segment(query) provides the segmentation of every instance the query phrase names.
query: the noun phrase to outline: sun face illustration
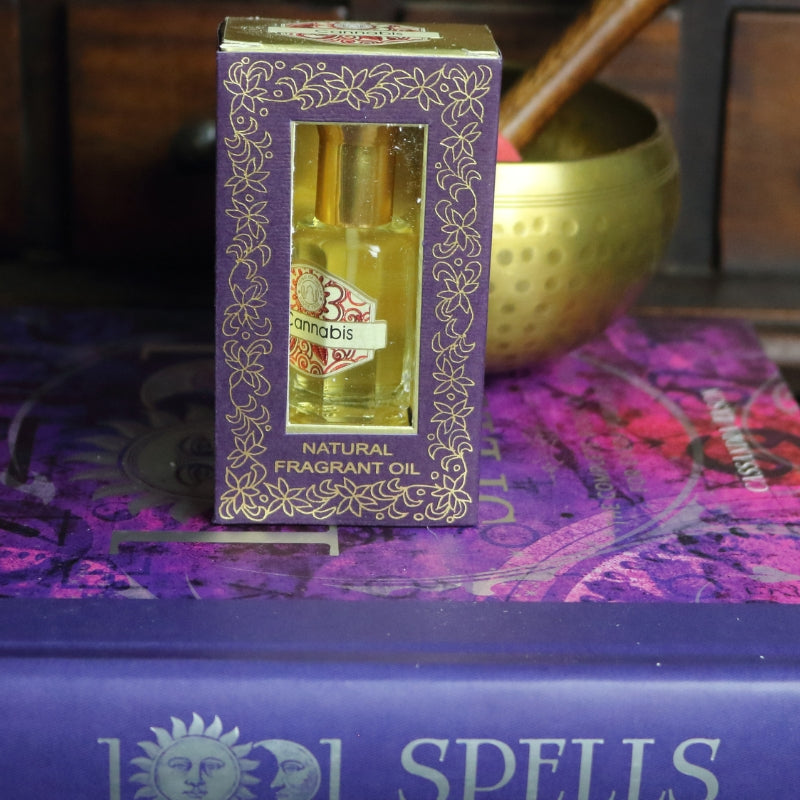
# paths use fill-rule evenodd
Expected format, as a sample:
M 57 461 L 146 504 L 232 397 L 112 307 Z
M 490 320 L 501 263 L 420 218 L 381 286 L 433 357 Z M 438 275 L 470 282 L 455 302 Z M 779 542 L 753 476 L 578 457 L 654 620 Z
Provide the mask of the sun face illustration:
M 252 743 L 236 745 L 239 735 L 238 727 L 226 733 L 218 716 L 208 727 L 196 712 L 188 728 L 182 720 L 172 717 L 172 732 L 156 727 L 151 728 L 156 738 L 156 742 L 144 741 L 138 743 L 147 756 L 132 759 L 131 764 L 141 770 L 130 777 L 130 782 L 142 784 L 135 795 L 136 800 L 253 800 L 256 796 L 247 788 L 261 781 L 248 773 L 259 766 L 259 762 L 247 759 L 253 747 Z
M 142 392 L 147 421 L 125 420 L 107 422 L 106 431 L 85 438 L 83 442 L 93 449 L 74 455 L 71 460 L 85 463 L 88 467 L 74 476 L 74 480 L 94 480 L 106 483 L 94 492 L 93 499 L 128 498 L 128 510 L 134 516 L 144 509 L 168 506 L 174 519 L 184 521 L 209 509 L 213 502 L 214 459 L 213 454 L 213 411 L 211 405 L 193 403 L 181 413 L 166 410 L 167 401 L 171 400 L 170 387 L 199 381 L 200 366 L 190 365 L 193 371 L 186 378 L 187 365 L 180 365 L 184 369 L 174 368 L 158 373 L 144 385 Z

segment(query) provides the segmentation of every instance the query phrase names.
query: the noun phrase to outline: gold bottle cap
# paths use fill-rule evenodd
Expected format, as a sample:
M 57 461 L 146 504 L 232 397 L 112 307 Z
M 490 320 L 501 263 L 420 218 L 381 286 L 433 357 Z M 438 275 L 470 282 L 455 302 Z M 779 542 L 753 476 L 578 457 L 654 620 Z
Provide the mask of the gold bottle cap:
M 316 209 L 316 217 L 327 224 L 355 227 L 372 227 L 384 225 L 390 221 L 393 212 L 394 168 L 393 134 L 389 126 L 374 124 L 318 125 L 320 141 Z

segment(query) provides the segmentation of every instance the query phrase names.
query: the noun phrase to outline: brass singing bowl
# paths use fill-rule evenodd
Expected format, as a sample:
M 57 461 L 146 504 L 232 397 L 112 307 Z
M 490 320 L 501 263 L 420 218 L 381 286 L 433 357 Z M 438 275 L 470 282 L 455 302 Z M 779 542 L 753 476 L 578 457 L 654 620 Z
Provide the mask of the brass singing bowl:
M 677 219 L 680 196 L 678 163 L 674 143 L 663 121 L 641 102 L 601 84 L 591 82 L 566 103 L 523 154 L 523 162 L 497 164 L 490 285 L 486 367 L 492 373 L 530 366 L 567 352 L 595 336 L 630 308 L 653 274 L 664 253 Z

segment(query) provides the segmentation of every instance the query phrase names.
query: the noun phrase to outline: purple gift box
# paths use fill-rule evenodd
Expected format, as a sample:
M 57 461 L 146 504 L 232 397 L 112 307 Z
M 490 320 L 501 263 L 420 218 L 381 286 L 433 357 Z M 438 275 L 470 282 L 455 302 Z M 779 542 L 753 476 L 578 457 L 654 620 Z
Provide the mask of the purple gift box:
M 216 318 L 216 520 L 221 523 L 321 522 L 405 525 L 466 525 L 476 523 L 484 360 L 501 58 L 489 31 L 483 26 L 444 25 L 434 29 L 392 24 L 230 18 L 222 25 L 218 58 L 218 132 Z

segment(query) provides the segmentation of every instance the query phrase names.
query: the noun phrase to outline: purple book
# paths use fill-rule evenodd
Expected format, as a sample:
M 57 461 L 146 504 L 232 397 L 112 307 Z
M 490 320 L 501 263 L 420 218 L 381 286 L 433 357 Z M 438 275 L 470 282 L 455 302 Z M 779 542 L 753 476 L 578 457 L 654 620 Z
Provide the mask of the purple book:
M 0 455 L 1 589 L 3 596 L 65 598 L 313 598 L 364 601 L 389 598 L 446 601 L 689 602 L 796 601 L 800 593 L 800 411 L 775 366 L 765 357 L 751 328 L 741 322 L 626 318 L 575 353 L 535 370 L 490 378 L 486 388 L 479 527 L 415 528 L 321 526 L 219 526 L 211 523 L 213 467 L 213 356 L 209 319 L 95 312 L 56 313 L 32 310 L 9 315 L 1 323 L 0 399 L 3 439 Z M 344 513 L 360 508 L 348 471 L 358 463 L 383 461 L 383 454 L 316 453 L 294 467 L 326 475 Z M 260 501 L 278 505 L 287 498 L 276 493 Z
M 3 797 L 120 800 L 218 800 L 392 798 L 399 800 L 753 800 L 794 797 L 799 781 L 800 619 L 791 604 L 800 589 L 799 408 L 750 329 L 740 323 L 625 319 L 581 350 L 541 369 L 488 380 L 483 444 L 481 522 L 477 528 L 300 527 L 226 528 L 211 525 L 213 355 L 210 320 L 201 317 L 23 311 L 0 320 L 2 596 L 0 630 Z M 351 505 L 345 453 L 316 453 L 313 460 Z M 251 602 L 192 602 L 186 599 L 252 598 Z

